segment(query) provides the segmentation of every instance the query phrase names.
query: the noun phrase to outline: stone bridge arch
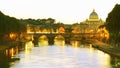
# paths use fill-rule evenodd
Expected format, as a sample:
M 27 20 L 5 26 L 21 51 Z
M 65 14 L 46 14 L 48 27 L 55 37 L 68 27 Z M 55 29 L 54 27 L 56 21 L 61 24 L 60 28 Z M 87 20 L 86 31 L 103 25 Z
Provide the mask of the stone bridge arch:
M 50 45 L 54 44 L 54 40 L 56 36 L 60 35 L 64 37 L 65 43 L 70 43 L 70 35 L 66 34 L 68 35 L 64 34 L 34 34 L 33 38 L 34 38 L 33 44 L 34 42 L 35 45 L 39 45 L 38 44 L 39 37 L 45 35 L 48 39 L 48 41 L 49 45 Z

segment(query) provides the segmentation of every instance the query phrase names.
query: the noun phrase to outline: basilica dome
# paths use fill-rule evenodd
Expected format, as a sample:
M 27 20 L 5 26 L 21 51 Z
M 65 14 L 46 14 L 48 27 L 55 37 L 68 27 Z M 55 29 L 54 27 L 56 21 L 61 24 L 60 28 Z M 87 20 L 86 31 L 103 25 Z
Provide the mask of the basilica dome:
M 95 11 L 94 9 L 93 12 L 90 14 L 89 19 L 98 19 L 98 15 Z

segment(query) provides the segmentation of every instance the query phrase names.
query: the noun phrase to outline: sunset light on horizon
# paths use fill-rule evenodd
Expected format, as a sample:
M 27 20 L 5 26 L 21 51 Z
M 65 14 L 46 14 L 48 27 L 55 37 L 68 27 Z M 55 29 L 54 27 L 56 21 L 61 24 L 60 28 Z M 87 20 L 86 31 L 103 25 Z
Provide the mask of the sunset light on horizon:
M 79 23 L 89 18 L 90 13 L 95 9 L 95 12 L 98 14 L 99 18 L 100 18 L 105 21 L 108 14 L 114 7 L 116 4 L 120 4 L 120 0 L 0 0 L 0 11 L 4 13 L 6 15 L 8 15 L 12 17 L 15 17 L 19 19 L 26 19 L 30 18 L 35 19 L 52 18 L 56 20 L 56 22 L 61 22 L 67 24 Z

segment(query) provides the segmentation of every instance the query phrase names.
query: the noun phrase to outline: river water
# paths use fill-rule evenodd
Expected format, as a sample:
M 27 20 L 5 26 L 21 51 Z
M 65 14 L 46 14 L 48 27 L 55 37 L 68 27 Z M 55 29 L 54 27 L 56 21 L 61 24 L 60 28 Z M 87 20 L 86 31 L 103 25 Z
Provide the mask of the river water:
M 58 41 L 54 43 L 56 44 L 52 45 L 49 45 L 47 41 L 42 41 L 38 43 L 40 44 L 36 45 L 32 44 L 31 40 L 30 42 L 26 42 L 25 49 L 25 50 L 19 52 L 18 54 L 14 55 L 16 57 L 21 59 L 19 61 L 11 62 L 10 64 L 10 68 L 118 68 L 118 67 L 120 63 L 117 59 L 117 61 L 114 61 L 112 60 L 117 58 L 113 58 L 109 55 L 99 50 L 92 48 L 93 47 L 89 44 L 84 44 L 84 45 L 82 44 L 78 41 L 72 41 L 71 44 L 65 44 L 65 42 L 63 41 Z

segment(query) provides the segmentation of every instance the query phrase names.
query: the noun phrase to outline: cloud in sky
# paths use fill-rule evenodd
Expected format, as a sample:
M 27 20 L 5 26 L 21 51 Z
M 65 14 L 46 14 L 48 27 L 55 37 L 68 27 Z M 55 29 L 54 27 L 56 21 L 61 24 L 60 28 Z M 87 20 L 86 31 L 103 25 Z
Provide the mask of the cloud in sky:
M 106 18 L 108 13 L 112 10 L 116 3 L 120 4 L 120 0 L 1 0 L 0 3 L 0 11 L 1 11 L 6 14 L 10 16 L 12 16 L 18 18 L 32 18 L 36 19 L 41 18 L 48 18 L 50 17 L 56 19 L 56 21 L 59 21 L 65 23 L 71 23 L 80 22 L 84 20 L 89 17 L 89 14 L 93 11 L 91 10 L 95 9 L 101 19 L 102 18 L 104 21 Z

